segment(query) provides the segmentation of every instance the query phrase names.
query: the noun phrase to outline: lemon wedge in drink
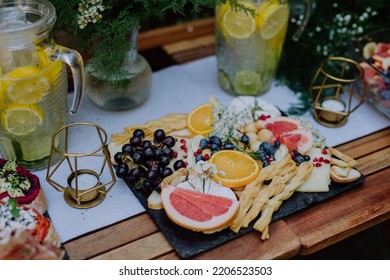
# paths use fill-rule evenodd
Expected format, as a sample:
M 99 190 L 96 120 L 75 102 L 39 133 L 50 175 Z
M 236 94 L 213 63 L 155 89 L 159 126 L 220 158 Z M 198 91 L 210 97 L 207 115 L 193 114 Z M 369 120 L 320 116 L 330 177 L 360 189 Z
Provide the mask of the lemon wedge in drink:
M 237 39 L 244 39 L 250 37 L 254 32 L 256 28 L 255 18 L 249 13 L 239 10 L 235 11 L 229 8 L 223 15 L 223 23 L 224 31 L 230 36 Z M 247 3 L 246 6 L 250 8 L 255 10 L 256 7 Z
M 257 27 L 260 31 L 260 35 L 264 40 L 268 40 L 276 36 L 287 24 L 289 16 L 289 10 L 288 5 L 269 2 L 264 2 L 260 7 L 258 14 L 259 15 L 256 19 L 256 23 Z
M 234 79 L 233 84 L 236 92 L 240 94 L 247 95 L 252 95 L 256 94 L 260 90 L 261 84 L 261 78 L 259 74 L 255 72 L 251 71 L 246 71 L 242 70 L 237 72 Z
M 32 132 L 42 125 L 44 121 L 44 112 L 38 105 L 34 104 L 29 105 L 27 104 L 10 104 L 6 109 L 2 110 L 1 115 L 1 123 L 5 131 L 9 132 L 14 135 L 23 136 L 21 135 L 26 135 Z
M 9 99 L 13 102 L 20 104 L 33 104 L 38 102 L 43 99 L 48 92 L 50 85 L 48 80 L 44 77 L 40 75 L 41 69 L 37 67 L 33 66 L 24 66 L 15 69 L 3 76 L 3 82 L 2 86 L 5 93 Z

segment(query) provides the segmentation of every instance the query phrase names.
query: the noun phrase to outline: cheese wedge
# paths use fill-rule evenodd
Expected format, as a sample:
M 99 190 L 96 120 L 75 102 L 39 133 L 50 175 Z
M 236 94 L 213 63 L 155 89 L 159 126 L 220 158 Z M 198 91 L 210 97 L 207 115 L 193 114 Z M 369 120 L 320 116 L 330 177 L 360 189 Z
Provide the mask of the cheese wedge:
M 314 167 L 311 175 L 297 191 L 302 192 L 329 192 L 329 186 L 331 182 L 330 173 L 330 164 L 322 162 L 320 167 Z M 318 163 L 318 159 L 322 157 L 324 161 L 326 159 L 330 161 L 330 157 L 331 157 L 330 153 L 325 155 L 322 153 L 322 149 L 318 148 L 311 148 L 307 154 L 311 157 L 310 161 L 314 164 Z

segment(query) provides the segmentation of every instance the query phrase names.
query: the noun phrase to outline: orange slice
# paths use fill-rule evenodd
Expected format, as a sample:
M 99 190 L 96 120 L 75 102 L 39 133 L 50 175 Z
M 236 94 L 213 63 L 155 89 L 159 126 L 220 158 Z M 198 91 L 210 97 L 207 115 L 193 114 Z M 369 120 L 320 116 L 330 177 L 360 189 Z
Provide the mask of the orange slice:
M 187 120 L 187 126 L 188 128 L 193 134 L 198 135 L 198 134 L 202 135 L 206 135 L 210 133 L 213 129 L 212 125 L 213 121 L 212 106 L 211 104 L 206 104 L 199 106 L 196 108 L 188 115 Z
M 210 160 L 210 163 L 214 164 L 218 170 L 218 174 L 214 175 L 213 179 L 218 182 L 220 182 L 223 186 L 231 188 L 239 188 L 244 186 L 248 184 L 254 180 L 258 176 L 260 172 L 260 166 L 253 158 L 246 154 L 242 152 L 234 150 L 224 150 L 214 153 Z

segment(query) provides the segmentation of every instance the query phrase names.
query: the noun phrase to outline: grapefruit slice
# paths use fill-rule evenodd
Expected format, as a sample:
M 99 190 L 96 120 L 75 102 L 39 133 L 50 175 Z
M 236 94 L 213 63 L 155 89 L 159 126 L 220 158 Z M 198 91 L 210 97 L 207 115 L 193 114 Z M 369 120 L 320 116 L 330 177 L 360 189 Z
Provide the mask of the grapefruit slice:
M 228 226 L 233 218 L 238 209 L 239 202 L 230 198 L 197 192 L 179 187 L 175 187 L 170 185 L 163 188 L 161 192 L 161 198 L 164 209 L 169 218 L 175 223 L 185 228 L 195 231 L 213 231 Z
M 300 121 L 289 117 L 282 116 L 278 117 L 269 118 L 265 120 L 258 120 L 256 123 L 256 127 L 259 129 L 265 128 L 269 130 L 273 133 L 274 137 L 278 138 L 281 134 L 292 131 L 298 129 L 300 122 Z
M 309 128 L 306 128 L 302 129 L 298 129 L 288 132 L 286 132 L 279 136 L 279 141 L 283 144 L 288 147 L 289 150 L 297 150 L 299 153 L 304 154 L 310 150 L 310 149 L 313 145 L 313 137 L 311 132 Z

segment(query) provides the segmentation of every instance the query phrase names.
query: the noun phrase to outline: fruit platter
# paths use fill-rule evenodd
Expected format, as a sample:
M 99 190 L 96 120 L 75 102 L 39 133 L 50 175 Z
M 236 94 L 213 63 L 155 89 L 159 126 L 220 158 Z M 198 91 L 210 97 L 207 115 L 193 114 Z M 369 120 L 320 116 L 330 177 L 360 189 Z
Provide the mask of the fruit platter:
M 364 70 L 365 93 L 369 102 L 388 117 L 390 117 L 390 39 L 389 30 L 382 30 L 374 33 L 368 34 L 357 40 L 357 50 L 362 61 L 360 64 Z
M 366 179 L 355 167 L 356 161 L 338 150 L 326 145 L 326 138 L 306 120 L 286 116 L 275 106 L 258 97 L 242 97 L 233 98 L 229 105 L 222 104 L 212 96 L 209 103 L 198 106 L 188 114 L 172 114 L 148 123 L 125 128 L 122 133 L 113 134 L 108 145 L 112 162 L 116 168 L 116 176 L 124 180 L 181 258 L 189 258 L 252 231 L 256 231 L 264 242 L 273 236 L 269 226 L 271 222 L 290 215 L 359 185 Z

